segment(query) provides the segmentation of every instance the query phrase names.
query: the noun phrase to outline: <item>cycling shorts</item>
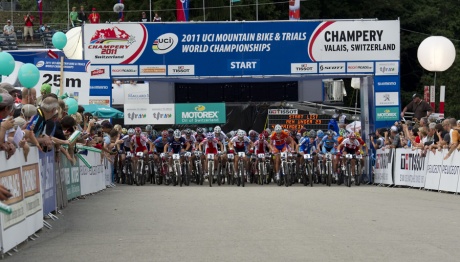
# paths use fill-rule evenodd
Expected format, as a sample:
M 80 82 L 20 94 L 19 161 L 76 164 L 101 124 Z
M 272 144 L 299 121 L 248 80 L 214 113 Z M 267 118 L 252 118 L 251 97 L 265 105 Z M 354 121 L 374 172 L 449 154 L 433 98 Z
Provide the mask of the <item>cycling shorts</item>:
M 281 152 L 285 152 L 287 149 L 286 144 L 281 144 L 283 145 L 274 145 L 273 149 L 273 153 L 276 154 Z
M 245 152 L 246 151 L 244 147 L 242 148 L 236 148 L 235 146 L 234 150 L 236 153 L 241 152 Z
M 322 148 L 322 153 L 327 154 L 325 153 L 329 152 L 333 154 L 336 154 L 336 149 L 334 147 L 328 148 L 324 146 Z
M 140 146 L 135 149 L 136 153 L 141 152 L 149 151 L 148 150 L 146 146 Z
M 205 155 L 209 154 L 213 154 L 216 155 L 218 153 L 217 148 L 207 148 L 205 152 Z

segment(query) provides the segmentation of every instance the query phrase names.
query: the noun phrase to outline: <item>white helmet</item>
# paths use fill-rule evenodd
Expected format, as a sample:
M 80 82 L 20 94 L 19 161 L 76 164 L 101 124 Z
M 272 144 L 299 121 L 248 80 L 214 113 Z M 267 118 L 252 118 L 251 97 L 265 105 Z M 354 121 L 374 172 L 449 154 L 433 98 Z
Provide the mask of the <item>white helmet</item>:
M 219 134 L 220 134 L 222 130 L 221 130 L 220 126 L 216 126 L 214 129 L 214 133 Z
M 282 129 L 282 128 L 279 124 L 275 126 L 274 131 L 277 133 L 281 133 Z
M 147 125 L 145 128 L 146 131 L 148 132 L 153 130 L 153 127 L 151 125 Z
M 135 131 L 133 128 L 130 128 L 128 131 L 128 135 L 134 135 Z
M 181 131 L 178 129 L 177 128 L 174 132 L 174 138 L 180 138 L 181 136 Z
M 240 139 L 241 138 L 245 136 L 245 134 L 244 130 L 240 130 L 242 129 L 238 130 L 237 135 Z

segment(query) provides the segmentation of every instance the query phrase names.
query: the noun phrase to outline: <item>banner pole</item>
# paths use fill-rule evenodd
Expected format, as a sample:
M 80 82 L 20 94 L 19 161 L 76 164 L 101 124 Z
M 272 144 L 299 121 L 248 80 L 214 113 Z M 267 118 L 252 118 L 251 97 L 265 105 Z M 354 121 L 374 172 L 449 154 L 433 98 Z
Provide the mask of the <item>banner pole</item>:
M 60 69 L 60 90 L 59 94 L 62 95 L 64 94 L 63 90 L 63 86 L 64 70 L 64 55 L 61 56 Z

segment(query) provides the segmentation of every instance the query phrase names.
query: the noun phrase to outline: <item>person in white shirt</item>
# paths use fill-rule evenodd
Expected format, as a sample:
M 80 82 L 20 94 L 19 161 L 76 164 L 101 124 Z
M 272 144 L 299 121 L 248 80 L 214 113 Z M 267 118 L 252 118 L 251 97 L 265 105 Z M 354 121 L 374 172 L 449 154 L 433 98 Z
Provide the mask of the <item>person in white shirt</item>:
M 14 26 L 11 24 L 11 20 L 7 20 L 7 24 L 4 26 L 3 30 L 3 34 L 6 35 L 10 35 L 16 37 L 14 30 Z

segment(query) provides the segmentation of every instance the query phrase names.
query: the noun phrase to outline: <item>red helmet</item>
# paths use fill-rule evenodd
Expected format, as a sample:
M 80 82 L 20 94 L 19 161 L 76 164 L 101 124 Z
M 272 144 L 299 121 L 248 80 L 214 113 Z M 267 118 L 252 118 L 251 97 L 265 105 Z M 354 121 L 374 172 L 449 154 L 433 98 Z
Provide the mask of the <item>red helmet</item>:
M 162 137 L 166 138 L 170 135 L 169 134 L 167 130 L 163 130 L 161 134 L 162 136 Z
M 300 132 L 298 133 L 303 134 L 305 132 L 307 132 L 307 129 L 305 128 L 300 129 Z
M 267 130 L 265 130 L 261 133 L 265 136 L 263 137 L 269 137 L 269 134 Z
M 353 133 L 350 133 L 348 137 L 350 139 L 355 139 L 356 137 L 357 136 Z
M 259 140 L 261 140 L 261 141 L 265 140 L 265 137 L 263 133 L 259 135 Z
M 249 136 L 252 137 L 258 136 L 257 135 L 257 134 L 254 130 L 250 130 L 252 131 L 249 131 Z
M 136 133 L 141 133 L 142 131 L 140 127 L 136 127 L 135 130 Z

